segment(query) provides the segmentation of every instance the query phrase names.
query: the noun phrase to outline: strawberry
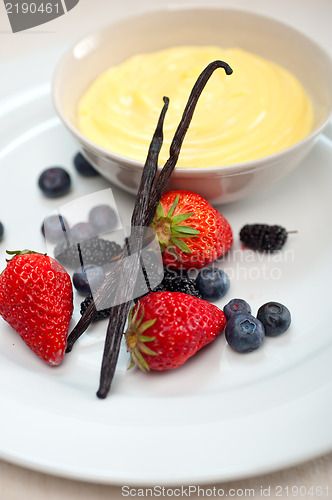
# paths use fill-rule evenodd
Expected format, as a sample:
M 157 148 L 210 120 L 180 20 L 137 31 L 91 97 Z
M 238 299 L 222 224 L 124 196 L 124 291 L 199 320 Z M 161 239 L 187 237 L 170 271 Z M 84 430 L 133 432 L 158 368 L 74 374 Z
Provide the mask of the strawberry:
M 160 244 L 163 257 L 163 262 L 165 266 L 176 269 L 183 268 L 200 268 L 210 264 L 229 250 L 233 241 L 232 230 L 227 220 L 200 195 L 187 191 L 169 191 L 162 195 L 158 204 L 151 226 L 155 231 Z
M 200 349 L 214 340 L 225 328 L 226 320 L 222 311 L 217 307 L 206 301 L 193 296 L 178 292 L 161 291 L 150 293 L 139 300 L 130 313 L 128 326 L 125 336 L 127 348 L 131 356 L 131 362 L 130 367 L 136 364 L 142 371 L 155 370 L 166 370 L 179 367 L 184 363 Z
M 27 250 L 20 252 L 6 252 L 15 256 L 7 262 L 7 266 L 0 276 L 0 314 L 21 337 L 30 349 L 49 365 L 57 365 L 61 363 L 65 353 L 68 329 L 73 310 L 73 291 L 70 277 L 62 266 L 51 257 Z

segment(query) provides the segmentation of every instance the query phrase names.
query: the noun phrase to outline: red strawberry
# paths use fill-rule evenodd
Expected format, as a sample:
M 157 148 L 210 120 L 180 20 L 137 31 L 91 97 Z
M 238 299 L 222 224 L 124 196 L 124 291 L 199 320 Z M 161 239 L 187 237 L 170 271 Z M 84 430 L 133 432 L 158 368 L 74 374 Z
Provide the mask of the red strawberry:
M 68 329 L 73 309 L 73 294 L 71 280 L 64 268 L 56 261 L 48 256 L 26 250 L 22 252 L 6 252 L 14 256 L 0 276 L 0 314 L 19 334 L 29 348 L 48 364 L 57 365 L 61 363 L 65 353 Z
M 132 310 L 130 315 L 128 328 L 125 334 L 127 349 L 131 355 L 131 367 L 135 364 L 144 371 L 150 370 L 165 370 L 179 367 L 200 349 L 214 340 L 225 328 L 226 320 L 222 311 L 214 305 L 204 300 L 183 293 L 162 291 L 150 293 L 139 300 Z
M 163 254 L 163 265 L 175 268 L 200 268 L 210 264 L 229 250 L 233 241 L 232 230 L 227 220 L 200 195 L 187 191 L 170 191 L 163 194 L 157 207 L 155 216 L 150 226 L 155 230 L 160 243 Z

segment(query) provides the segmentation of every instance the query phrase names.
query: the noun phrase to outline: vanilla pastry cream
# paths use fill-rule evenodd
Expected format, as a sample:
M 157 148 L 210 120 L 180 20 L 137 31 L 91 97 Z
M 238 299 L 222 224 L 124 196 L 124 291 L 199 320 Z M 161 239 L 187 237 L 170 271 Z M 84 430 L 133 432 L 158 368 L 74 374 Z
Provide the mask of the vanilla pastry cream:
M 88 138 L 99 145 L 117 154 L 144 162 L 163 104 L 163 96 L 169 96 L 170 102 L 164 125 L 164 142 L 158 163 L 162 165 L 168 160 L 170 144 L 195 81 L 203 69 L 213 60 L 220 59 L 228 63 L 233 70 L 233 75 L 227 76 L 223 69 L 217 69 L 212 75 L 200 97 L 191 123 L 183 144 L 177 167 L 215 167 L 253 160 L 278 152 L 294 144 L 309 134 L 313 126 L 313 105 L 301 84 L 295 76 L 281 66 L 239 48 L 222 48 L 211 46 L 179 46 L 155 52 L 137 55 L 99 75 L 79 101 L 77 118 L 80 131 Z

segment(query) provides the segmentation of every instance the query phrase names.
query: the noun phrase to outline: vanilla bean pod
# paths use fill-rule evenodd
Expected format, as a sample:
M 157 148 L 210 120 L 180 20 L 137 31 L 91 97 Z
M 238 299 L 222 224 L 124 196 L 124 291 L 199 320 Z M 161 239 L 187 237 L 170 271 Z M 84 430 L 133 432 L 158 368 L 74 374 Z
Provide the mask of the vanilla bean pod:
M 225 62 L 220 60 L 215 60 L 206 67 L 199 76 L 190 94 L 180 122 L 176 131 L 170 147 L 170 156 L 159 175 L 156 181 L 152 193 L 146 221 L 144 225 L 149 226 L 154 216 L 156 207 L 162 194 L 165 189 L 178 160 L 183 141 L 190 124 L 193 114 L 199 98 L 206 84 L 213 73 L 217 68 L 224 68 L 226 75 L 231 75 L 233 71 L 229 65 Z
M 112 307 L 106 334 L 100 378 L 100 385 L 96 395 L 102 399 L 106 398 L 110 388 L 114 374 L 120 349 L 121 340 L 131 305 L 131 300 L 135 287 L 140 260 L 140 255 L 145 229 L 146 211 L 148 210 L 151 191 L 157 170 L 159 154 L 163 141 L 163 125 L 166 112 L 168 108 L 169 99 L 164 96 L 164 105 L 158 121 L 157 127 L 150 145 L 149 151 L 142 175 L 131 220 L 131 233 L 129 237 L 127 246 L 128 251 L 131 255 L 131 259 L 127 258 L 123 258 L 118 261 L 118 272 L 119 278 L 115 300 L 116 305 Z M 121 287 L 125 288 L 125 295 L 128 299 L 123 301 L 123 292 Z

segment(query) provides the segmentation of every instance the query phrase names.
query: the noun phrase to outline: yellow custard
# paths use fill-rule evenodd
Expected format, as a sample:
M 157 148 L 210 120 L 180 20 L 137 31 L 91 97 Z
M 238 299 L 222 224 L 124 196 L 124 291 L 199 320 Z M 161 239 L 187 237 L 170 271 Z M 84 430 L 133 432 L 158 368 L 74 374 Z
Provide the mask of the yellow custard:
M 149 145 L 154 132 L 163 103 L 162 96 L 169 96 L 170 102 L 164 125 L 164 142 L 160 155 L 159 164 L 164 164 L 168 158 L 170 144 L 193 86 L 199 74 L 212 60 L 221 59 L 228 63 L 233 70 L 233 75 L 227 76 L 221 68 L 214 72 L 200 97 L 190 126 L 184 141 L 177 167 L 211 167 L 232 164 L 257 159 L 280 151 L 303 139 L 313 128 L 313 108 L 309 98 L 299 81 L 289 71 L 274 63 L 238 48 L 224 49 L 212 46 L 205 47 L 183 46 L 135 56 L 99 75 L 78 102 L 78 125 L 81 132 L 92 141 L 113 152 L 136 160 L 145 161 Z

